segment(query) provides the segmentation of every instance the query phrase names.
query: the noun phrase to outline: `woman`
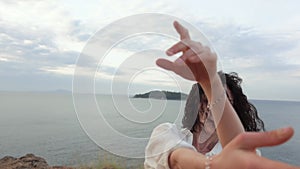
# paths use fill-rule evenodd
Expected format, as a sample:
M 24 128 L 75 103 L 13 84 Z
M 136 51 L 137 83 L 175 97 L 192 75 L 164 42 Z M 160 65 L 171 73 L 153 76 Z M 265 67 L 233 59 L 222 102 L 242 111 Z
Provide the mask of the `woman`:
M 265 168 L 280 169 L 285 168 L 296 169 L 300 168 L 283 163 L 271 160 L 258 156 L 254 150 L 258 147 L 279 145 L 287 141 L 293 134 L 293 129 L 289 128 L 268 132 L 258 132 L 252 133 L 246 132 L 238 116 L 227 97 L 223 87 L 222 82 L 217 72 L 217 58 L 216 54 L 212 53 L 209 48 L 205 47 L 200 43 L 190 39 L 188 30 L 177 22 L 174 22 L 174 26 L 180 37 L 180 41 L 166 51 L 167 55 L 171 56 L 176 54 L 182 52 L 181 56 L 173 62 L 165 59 L 158 59 L 156 62 L 159 67 L 167 70 L 172 71 L 186 79 L 195 81 L 200 84 L 206 96 L 207 100 L 216 129 L 219 141 L 223 148 L 222 153 L 206 158 L 202 153 L 198 153 L 195 148 L 191 145 L 191 140 L 188 139 L 190 133 L 187 129 L 182 131 L 178 130 L 174 125 L 167 123 L 157 126 L 153 131 L 146 149 L 144 168 L 166 169 L 170 168 L 175 169 L 180 169 L 184 168 L 197 169 L 261 169 Z
M 207 107 L 208 102 L 203 90 L 200 85 L 197 83 L 192 86 L 192 87 L 187 100 L 185 110 L 185 114 L 182 120 L 183 127 L 189 129 L 193 135 L 193 145 L 197 150 L 199 152 L 203 154 L 210 152 L 213 154 L 219 153 L 221 149 L 221 145 L 217 145 L 218 139 L 215 128 L 213 119 L 210 111 Z M 238 77 L 237 73 L 231 73 L 229 74 L 221 72 L 218 72 L 219 76 L 223 79 L 227 97 L 230 102 L 235 110 L 246 132 L 247 131 L 255 132 L 260 131 L 264 131 L 264 123 L 258 116 L 256 108 L 249 102 L 241 87 L 242 78 Z

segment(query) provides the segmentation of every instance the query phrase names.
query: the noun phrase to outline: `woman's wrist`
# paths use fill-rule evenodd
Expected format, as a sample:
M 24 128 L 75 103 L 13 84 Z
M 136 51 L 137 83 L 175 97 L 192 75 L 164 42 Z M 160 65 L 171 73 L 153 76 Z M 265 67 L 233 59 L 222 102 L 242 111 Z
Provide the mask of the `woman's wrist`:
M 206 155 L 205 168 L 206 169 L 211 169 L 211 165 L 213 158 L 213 156 L 210 156 Z
M 221 166 L 219 162 L 219 155 L 215 155 L 211 156 L 206 156 L 205 169 L 217 169 L 221 168 Z
M 204 91 L 205 95 L 206 95 L 209 102 L 213 101 L 212 100 L 212 98 L 215 94 L 215 97 L 219 97 L 217 96 L 221 94 L 219 93 L 224 93 L 224 87 L 220 78 L 217 74 L 216 75 L 212 77 L 209 81 L 205 82 L 198 82 L 201 86 Z

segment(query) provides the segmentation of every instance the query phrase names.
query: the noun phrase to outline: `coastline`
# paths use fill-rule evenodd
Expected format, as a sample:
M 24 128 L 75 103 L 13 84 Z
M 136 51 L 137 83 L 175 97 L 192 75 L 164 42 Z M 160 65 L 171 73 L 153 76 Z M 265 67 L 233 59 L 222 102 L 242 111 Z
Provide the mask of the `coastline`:
M 11 169 L 27 168 L 44 169 L 75 169 L 75 168 L 67 166 L 49 166 L 47 162 L 44 158 L 37 156 L 33 154 L 27 154 L 18 158 L 10 156 L 6 156 L 0 159 L 0 168 Z
M 47 161 L 43 157 L 37 156 L 33 154 L 26 154 L 26 155 L 19 157 L 20 158 L 10 156 L 6 156 L 0 159 L 0 168 L 3 169 L 19 169 L 23 168 L 30 169 L 124 169 L 129 167 L 123 166 L 124 162 L 119 162 L 115 160 L 117 159 L 107 159 L 104 161 L 98 161 L 97 163 L 85 164 L 84 165 L 80 164 L 73 166 L 50 166 Z M 132 167 L 135 168 L 143 168 L 143 164 L 141 164 L 138 166 Z

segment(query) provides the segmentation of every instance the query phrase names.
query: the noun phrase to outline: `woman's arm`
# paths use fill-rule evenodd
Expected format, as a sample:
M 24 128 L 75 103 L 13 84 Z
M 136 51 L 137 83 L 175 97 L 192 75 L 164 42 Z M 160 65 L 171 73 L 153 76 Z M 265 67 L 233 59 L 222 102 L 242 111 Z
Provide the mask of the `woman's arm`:
M 211 161 L 206 165 L 211 169 L 271 169 L 300 169 L 300 167 L 294 166 L 284 163 L 278 161 L 274 161 L 257 155 L 255 151 L 256 148 L 273 146 L 281 144 L 285 142 L 291 138 L 293 134 L 293 128 L 285 128 L 267 132 L 245 132 L 240 134 L 236 137 L 227 145 L 219 155 L 213 156 Z M 178 148 L 171 153 L 169 157 L 169 164 L 170 168 L 175 169 L 183 169 L 187 168 L 194 169 L 205 169 L 205 163 L 209 161 L 201 154 L 189 149 L 183 148 Z
M 204 91 L 211 106 L 210 108 L 212 112 L 214 119 L 215 125 L 217 128 L 217 133 L 222 147 L 224 147 L 235 137 L 239 134 L 245 131 L 242 124 L 237 114 L 229 101 L 227 97 L 223 86 L 220 77 L 216 75 L 214 80 L 211 80 L 211 82 L 210 86 L 208 85 L 202 85 Z
M 202 154 L 197 152 L 190 149 L 184 148 L 178 148 L 171 153 L 169 157 L 169 165 L 171 169 L 183 169 L 187 168 L 196 169 L 205 169 L 205 163 L 206 157 Z
M 173 62 L 169 61 L 165 59 L 157 59 L 157 65 L 167 70 L 172 71 L 186 79 L 196 81 L 201 85 L 207 97 L 209 102 L 212 106 L 211 108 L 214 118 L 215 123 L 220 141 L 223 147 L 227 145 L 234 137 L 240 133 L 244 132 L 243 127 L 235 111 L 227 99 L 224 88 L 220 79 L 217 73 L 217 58 L 216 54 L 212 53 L 208 47 L 202 46 L 202 44 L 191 40 L 188 30 L 181 25 L 175 21 L 174 26 L 177 32 L 179 33 L 181 41 L 180 41 L 167 50 L 167 55 L 171 56 L 176 54 L 182 52 L 182 56 L 177 59 Z

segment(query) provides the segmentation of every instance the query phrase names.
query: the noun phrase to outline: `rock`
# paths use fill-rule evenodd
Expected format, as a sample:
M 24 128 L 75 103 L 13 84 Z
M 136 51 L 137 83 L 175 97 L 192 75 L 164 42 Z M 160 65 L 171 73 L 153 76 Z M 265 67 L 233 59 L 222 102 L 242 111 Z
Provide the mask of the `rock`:
M 38 157 L 33 154 L 27 154 L 27 155 L 17 158 L 9 156 L 5 156 L 4 158 L 0 159 L 0 169 L 72 169 L 72 168 L 64 166 L 53 166 L 53 167 L 48 165 L 45 159 Z
M 47 168 L 49 169 L 73 169 L 73 168 L 65 166 L 54 166 L 52 167 Z

